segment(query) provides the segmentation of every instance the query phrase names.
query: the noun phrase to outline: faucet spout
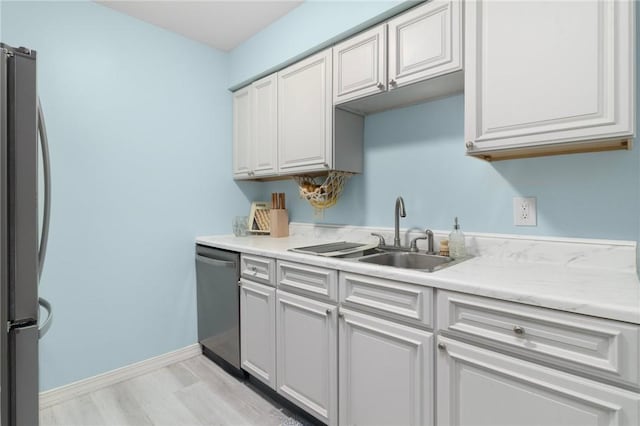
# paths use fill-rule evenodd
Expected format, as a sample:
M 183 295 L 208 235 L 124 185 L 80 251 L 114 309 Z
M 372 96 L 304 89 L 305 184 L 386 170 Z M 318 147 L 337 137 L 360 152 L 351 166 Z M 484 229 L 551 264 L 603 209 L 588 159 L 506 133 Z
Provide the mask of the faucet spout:
M 401 243 L 399 233 L 399 217 L 406 217 L 406 212 L 403 198 L 400 196 L 396 198 L 395 209 L 395 224 L 394 243 L 394 247 L 400 247 Z

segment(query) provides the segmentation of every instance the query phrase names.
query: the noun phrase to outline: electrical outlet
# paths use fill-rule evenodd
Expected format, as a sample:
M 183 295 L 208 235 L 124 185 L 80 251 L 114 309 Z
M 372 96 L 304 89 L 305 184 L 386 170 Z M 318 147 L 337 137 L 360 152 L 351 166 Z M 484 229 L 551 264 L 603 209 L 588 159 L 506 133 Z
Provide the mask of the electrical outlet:
M 537 226 L 536 197 L 514 197 L 513 202 L 513 206 L 514 226 Z

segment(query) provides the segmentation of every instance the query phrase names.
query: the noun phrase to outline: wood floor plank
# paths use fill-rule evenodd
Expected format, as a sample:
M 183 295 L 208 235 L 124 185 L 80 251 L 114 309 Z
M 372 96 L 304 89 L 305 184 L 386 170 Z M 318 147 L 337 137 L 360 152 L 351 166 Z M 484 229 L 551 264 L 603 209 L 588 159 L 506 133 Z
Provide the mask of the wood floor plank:
M 176 377 L 165 367 L 142 376 L 137 377 L 122 383 L 122 386 L 129 395 L 136 401 L 143 411 L 148 417 L 153 425 L 200 425 L 199 421 L 187 410 L 173 394 L 176 391 L 184 387 Z
M 204 425 L 232 425 L 251 424 L 241 412 L 227 402 L 226 398 L 222 395 L 214 393 L 205 382 L 199 382 L 177 392 L 176 396 L 187 409 Z
M 183 386 L 186 387 L 198 382 L 200 379 L 196 376 L 181 362 L 175 364 L 169 365 L 167 368 L 168 372 L 173 375 L 176 380 Z
M 53 426 L 61 426 L 57 421 L 53 412 L 51 408 L 47 408 L 40 411 L 40 425 Z
M 109 426 L 105 422 L 97 407 L 91 398 L 90 394 L 82 395 L 60 404 L 55 405 L 51 407 L 52 417 L 57 424 L 68 426 Z
M 91 396 L 102 415 L 107 425 L 132 426 L 148 426 L 153 424 L 135 398 L 123 384 L 119 383 L 99 390 L 91 394 Z
M 269 398 L 258 392 L 244 381 L 230 375 L 220 367 L 203 356 L 198 356 L 98 390 L 44 409 L 40 412 L 41 426 L 147 426 L 151 425 L 212 426 L 258 425 L 263 426 L 302 426 L 301 422 Z
M 301 425 L 298 421 L 288 414 L 284 413 L 281 408 L 276 406 L 275 402 L 258 393 L 244 382 L 226 373 L 221 367 L 204 357 L 198 357 L 184 362 L 187 367 L 193 370 L 198 377 L 205 382 L 211 393 L 222 398 L 221 402 L 231 406 L 236 410 L 242 413 L 245 419 L 245 424 L 278 425 L 284 422 L 290 425 Z

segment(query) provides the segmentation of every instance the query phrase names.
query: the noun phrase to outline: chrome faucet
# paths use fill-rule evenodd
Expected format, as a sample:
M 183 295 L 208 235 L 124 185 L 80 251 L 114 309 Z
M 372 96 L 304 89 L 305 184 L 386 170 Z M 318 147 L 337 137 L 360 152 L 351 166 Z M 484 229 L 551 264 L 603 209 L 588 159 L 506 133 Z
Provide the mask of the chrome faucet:
M 411 242 L 409 252 L 418 252 L 417 243 L 418 240 L 426 239 L 429 242 L 427 243 L 428 247 L 426 253 L 429 254 L 436 254 L 434 248 L 434 233 L 429 229 L 425 229 L 425 235 L 414 238 Z
M 399 217 L 406 217 L 406 212 L 403 198 L 400 196 L 396 199 L 395 208 L 395 226 L 394 243 L 394 247 L 401 247 L 401 242 L 399 234 Z
M 386 242 L 385 239 L 383 235 L 379 233 L 371 233 L 371 236 L 374 236 L 378 238 L 379 239 L 379 243 L 378 246 L 386 246 Z

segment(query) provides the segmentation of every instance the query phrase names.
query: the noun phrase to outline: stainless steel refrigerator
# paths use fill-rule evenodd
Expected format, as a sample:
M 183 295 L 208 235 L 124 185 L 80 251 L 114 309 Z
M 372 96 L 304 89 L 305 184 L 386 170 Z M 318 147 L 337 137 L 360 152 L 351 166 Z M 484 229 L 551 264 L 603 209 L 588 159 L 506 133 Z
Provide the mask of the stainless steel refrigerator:
M 38 297 L 38 286 L 45 256 L 49 225 L 50 199 L 50 184 L 49 159 L 45 128 L 36 88 L 36 52 L 25 48 L 14 48 L 0 43 L 0 426 L 38 425 L 38 402 L 39 390 L 38 367 L 38 342 L 51 323 L 51 306 L 47 301 Z M 40 154 L 42 159 L 44 187 L 41 228 L 38 206 L 39 166 Z M 40 306 L 49 312 L 45 320 L 39 325 Z M 38 147 L 39 139 L 41 144 L 40 153 Z

